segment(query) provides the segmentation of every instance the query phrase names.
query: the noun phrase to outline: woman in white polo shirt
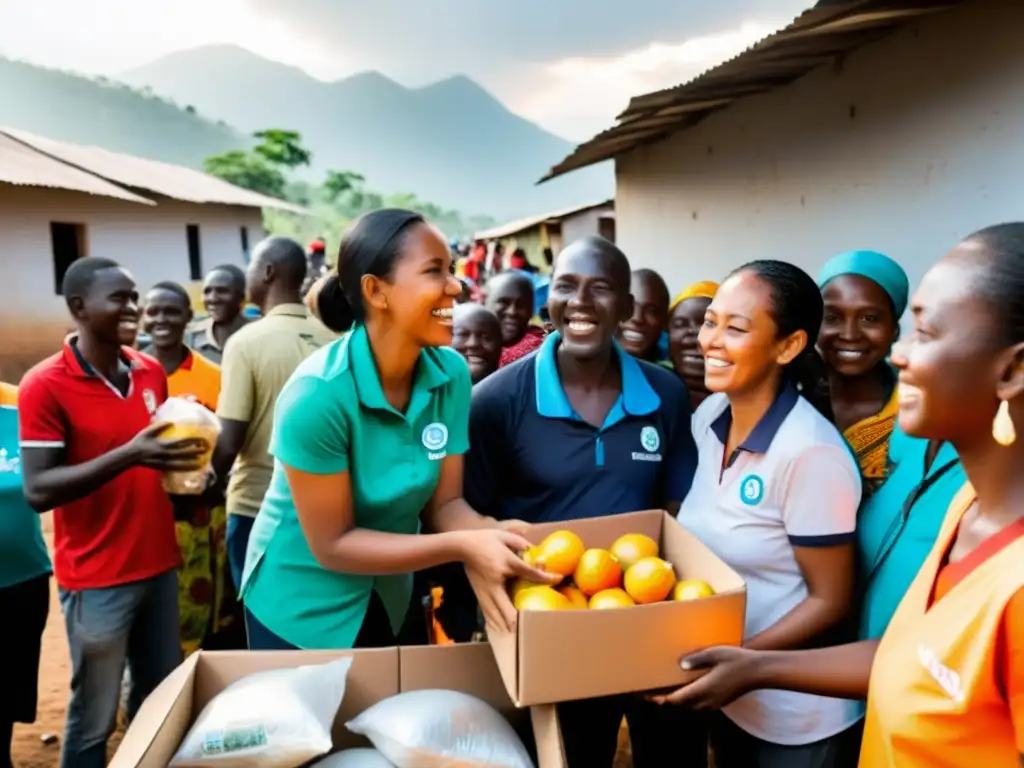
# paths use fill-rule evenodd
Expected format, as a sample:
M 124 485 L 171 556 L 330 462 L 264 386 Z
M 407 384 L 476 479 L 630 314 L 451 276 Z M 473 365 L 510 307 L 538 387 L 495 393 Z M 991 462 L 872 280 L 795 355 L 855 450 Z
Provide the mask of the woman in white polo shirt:
M 851 603 L 854 571 L 853 548 L 856 513 L 861 497 L 860 473 L 848 446 L 831 421 L 830 401 L 821 387 L 823 367 L 812 344 L 822 323 L 823 301 L 815 281 L 798 267 L 778 261 L 755 261 L 737 270 L 721 285 L 708 309 L 699 337 L 706 361 L 706 386 L 712 394 L 694 413 L 692 427 L 700 458 L 694 483 L 680 510 L 678 520 L 745 578 L 748 590 L 744 646 L 756 649 L 790 649 L 821 642 L 839 625 Z M 710 734 L 718 768 L 829 768 L 841 764 L 850 710 L 842 700 L 778 691 L 760 691 L 738 698 L 711 721 Z

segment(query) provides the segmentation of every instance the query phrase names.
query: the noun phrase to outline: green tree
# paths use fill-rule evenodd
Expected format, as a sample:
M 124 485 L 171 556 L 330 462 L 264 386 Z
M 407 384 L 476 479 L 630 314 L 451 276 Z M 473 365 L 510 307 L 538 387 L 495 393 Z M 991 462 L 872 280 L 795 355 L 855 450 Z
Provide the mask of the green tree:
M 258 154 L 241 150 L 236 150 L 207 158 L 204 163 L 204 171 L 237 186 L 277 198 L 285 198 L 286 180 L 283 173 Z
M 310 165 L 313 153 L 302 145 L 301 133 L 294 131 L 278 129 L 259 130 L 253 134 L 261 143 L 254 147 L 253 151 L 271 164 L 289 169 Z
M 332 171 L 328 171 L 322 187 L 325 199 L 332 203 L 336 203 L 342 196 L 347 194 L 352 198 L 351 202 L 354 207 L 360 207 L 362 203 L 362 186 L 365 181 L 365 177 L 359 173 L 348 171 Z

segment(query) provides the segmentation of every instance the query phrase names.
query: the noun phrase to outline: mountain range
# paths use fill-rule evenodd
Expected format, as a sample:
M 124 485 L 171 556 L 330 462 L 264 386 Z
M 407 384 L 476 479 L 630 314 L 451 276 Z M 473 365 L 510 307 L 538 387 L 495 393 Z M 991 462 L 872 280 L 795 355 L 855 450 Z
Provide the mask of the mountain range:
M 301 70 L 268 60 L 237 46 L 209 46 L 173 53 L 140 68 L 117 74 L 118 81 L 80 77 L 0 59 L 0 123 L 50 136 L 198 167 L 206 156 L 248 144 L 251 132 L 268 128 L 298 130 L 313 153 L 312 167 L 300 173 L 311 181 L 319 181 L 327 170 L 354 171 L 365 175 L 368 188 L 385 193 L 412 192 L 422 199 L 465 212 L 512 218 L 611 197 L 615 183 L 607 165 L 587 169 L 537 187 L 534 182 L 552 165 L 573 149 L 570 142 L 509 111 L 500 101 L 468 77 L 457 76 L 420 88 L 407 88 L 377 72 L 367 72 L 334 82 L 319 81 Z

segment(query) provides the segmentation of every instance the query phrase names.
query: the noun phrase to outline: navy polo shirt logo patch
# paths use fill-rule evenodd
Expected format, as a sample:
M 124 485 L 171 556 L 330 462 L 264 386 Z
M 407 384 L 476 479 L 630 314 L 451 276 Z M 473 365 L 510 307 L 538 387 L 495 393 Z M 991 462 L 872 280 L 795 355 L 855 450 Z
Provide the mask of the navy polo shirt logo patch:
M 644 452 L 632 452 L 632 459 L 635 461 L 647 461 L 660 462 L 662 458 L 661 454 L 657 452 L 660 446 L 660 437 L 657 428 L 648 424 L 642 428 L 640 434 L 640 442 Z
M 428 452 L 428 458 L 434 460 L 443 459 L 446 455 L 445 447 L 448 439 L 448 428 L 442 423 L 436 422 L 427 425 L 423 430 L 421 437 L 422 443 Z
M 764 496 L 764 482 L 761 477 L 755 474 L 752 474 L 745 477 L 740 484 L 740 498 L 743 503 L 749 506 L 753 506 L 759 504 L 762 500 Z

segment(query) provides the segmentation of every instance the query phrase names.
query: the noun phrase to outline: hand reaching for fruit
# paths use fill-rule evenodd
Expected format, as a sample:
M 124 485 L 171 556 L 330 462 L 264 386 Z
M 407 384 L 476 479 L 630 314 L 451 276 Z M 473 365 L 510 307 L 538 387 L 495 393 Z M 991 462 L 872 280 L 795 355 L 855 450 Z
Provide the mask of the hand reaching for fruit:
M 475 593 L 488 626 L 501 631 L 512 631 L 516 626 L 517 612 L 506 589 L 506 583 L 511 579 L 522 578 L 538 584 L 549 585 L 557 584 L 563 579 L 561 575 L 546 572 L 540 568 L 524 561 L 517 553 L 529 549 L 530 543 L 519 534 L 499 529 L 461 530 L 463 559 L 467 577 Z

